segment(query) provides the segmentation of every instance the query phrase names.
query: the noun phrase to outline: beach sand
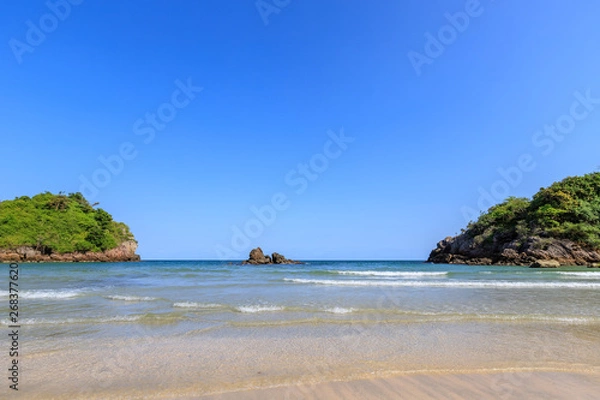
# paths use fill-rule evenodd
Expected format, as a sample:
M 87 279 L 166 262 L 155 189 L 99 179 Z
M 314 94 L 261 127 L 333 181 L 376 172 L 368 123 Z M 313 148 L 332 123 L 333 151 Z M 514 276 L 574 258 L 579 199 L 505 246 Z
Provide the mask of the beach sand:
M 313 385 L 303 385 L 243 391 L 200 397 L 207 400 L 216 400 L 311 399 L 354 399 L 358 400 L 403 399 L 506 399 L 597 399 L 600 392 L 600 374 L 531 371 L 519 372 L 457 373 L 447 373 L 425 374 L 417 372 L 394 377 L 344 382 L 332 382 Z
M 253 328 L 247 327 L 192 331 L 166 336 L 150 329 L 143 335 L 109 339 L 102 337 L 77 341 L 67 336 L 53 339 L 51 348 L 37 348 L 22 359 L 22 379 L 20 395 L 28 399 L 231 399 L 459 399 L 463 398 L 492 399 L 542 398 L 547 399 L 597 399 L 600 392 L 600 332 L 595 325 L 478 322 L 454 323 L 301 325 Z

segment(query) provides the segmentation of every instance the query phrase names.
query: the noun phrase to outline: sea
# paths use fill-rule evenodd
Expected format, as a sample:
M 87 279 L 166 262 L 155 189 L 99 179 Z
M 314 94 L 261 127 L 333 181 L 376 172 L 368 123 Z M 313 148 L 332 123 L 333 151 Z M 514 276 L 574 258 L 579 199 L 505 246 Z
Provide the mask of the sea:
M 18 321 L 32 346 L 47 349 L 57 337 L 112 337 L 214 331 L 227 327 L 241 330 L 265 326 L 336 324 L 347 322 L 367 324 L 395 323 L 492 321 L 496 323 L 513 323 L 539 321 L 555 324 L 580 325 L 600 325 L 600 270 L 583 268 L 543 269 L 509 266 L 476 266 L 429 264 L 419 261 L 311 261 L 298 265 L 242 265 L 238 262 L 210 261 L 144 261 L 133 263 L 33 263 L 20 265 L 18 285 L 20 304 Z M 8 305 L 8 264 L 0 280 L 0 300 Z M 6 311 L 0 320 L 3 326 L 11 325 Z
M 475 266 L 430 264 L 419 261 L 311 261 L 297 265 L 243 265 L 239 262 L 213 261 L 154 261 L 127 263 L 23 263 L 18 266 L 18 320 L 10 321 L 9 265 L 4 263 L 0 277 L 0 303 L 4 303 L 0 326 L 4 341 L 6 366 L 13 358 L 18 360 L 22 398 L 150 398 L 174 398 L 249 389 L 412 374 L 556 371 L 590 374 L 600 374 L 600 270 L 583 268 L 536 269 L 506 266 Z M 497 379 L 495 391 L 527 385 L 529 375 L 516 382 Z M 5 335 L 11 334 L 18 325 L 18 357 L 7 356 L 10 344 Z

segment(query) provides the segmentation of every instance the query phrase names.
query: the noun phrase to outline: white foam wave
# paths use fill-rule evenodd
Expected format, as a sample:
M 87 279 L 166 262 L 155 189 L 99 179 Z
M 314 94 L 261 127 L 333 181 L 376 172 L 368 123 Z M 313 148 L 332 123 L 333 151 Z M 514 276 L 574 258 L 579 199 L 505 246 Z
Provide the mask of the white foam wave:
M 521 317 L 516 317 L 513 319 L 517 320 L 521 319 L 528 320 L 540 321 L 545 322 L 551 322 L 573 324 L 583 324 L 598 323 L 598 318 L 586 317 L 564 316 L 523 316 Z
M 254 305 L 251 305 L 247 306 L 241 306 L 237 307 L 237 310 L 241 312 L 248 313 L 254 313 L 268 311 L 280 311 L 284 309 L 284 307 L 278 306 L 272 306 Z
M 138 315 L 134 315 L 130 316 L 118 316 L 102 318 L 91 318 L 87 319 L 83 318 L 79 319 L 68 318 L 64 319 L 56 320 L 40 318 L 24 318 L 19 320 L 19 325 L 51 325 L 74 324 L 97 323 L 127 322 L 133 322 L 138 320 L 142 317 Z M 12 322 L 3 319 L 0 323 L 2 325 L 10 325 Z
M 591 278 L 600 278 L 600 272 L 556 272 L 561 275 L 580 277 Z
M 323 311 L 337 314 L 345 314 L 354 312 L 355 310 L 354 308 L 334 307 L 332 308 L 328 308 Z
M 82 293 L 78 290 L 41 290 L 35 291 L 24 291 L 20 293 L 20 297 L 26 299 L 65 299 L 77 297 Z
M 219 304 L 209 303 L 208 303 L 186 302 L 177 302 L 173 304 L 174 307 L 183 308 L 219 308 L 223 306 Z
M 106 323 L 113 322 L 132 322 L 140 320 L 143 317 L 139 315 L 131 315 L 129 316 L 118 316 L 106 318 L 102 318 L 97 320 L 94 320 L 94 322 Z
M 444 276 L 448 274 L 448 272 L 441 272 L 407 271 L 376 271 L 372 270 L 366 271 L 355 271 L 341 270 L 339 271 L 332 271 L 332 272 L 343 275 L 373 276 L 392 277 L 416 277 L 439 276 Z
M 110 296 L 106 296 L 107 299 L 114 300 L 122 301 L 135 302 L 148 301 L 152 301 L 157 300 L 157 298 L 151 297 L 130 296 L 116 295 L 112 295 Z
M 491 281 L 487 280 L 475 281 L 401 281 L 347 280 L 329 280 L 307 279 L 298 279 L 284 278 L 284 281 L 296 283 L 336 286 L 381 286 L 404 287 L 434 287 L 457 288 L 562 288 L 585 289 L 596 289 L 600 288 L 600 283 L 566 282 L 524 282 L 502 281 Z

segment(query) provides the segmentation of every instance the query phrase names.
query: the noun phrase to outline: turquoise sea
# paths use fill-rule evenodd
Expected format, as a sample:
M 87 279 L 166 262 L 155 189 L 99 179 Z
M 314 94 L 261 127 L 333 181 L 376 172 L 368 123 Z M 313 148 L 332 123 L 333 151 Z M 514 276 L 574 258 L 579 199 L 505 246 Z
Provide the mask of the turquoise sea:
M 600 270 L 581 268 L 541 270 L 518 267 L 435 265 L 410 261 L 313 261 L 300 265 L 251 266 L 219 261 L 146 261 L 137 263 L 21 264 L 19 280 L 20 308 L 19 321 L 27 335 L 32 350 L 49 347 L 57 337 L 109 337 L 168 334 L 266 326 L 359 322 L 366 323 L 389 323 L 494 321 L 498 323 L 543 322 L 554 324 L 600 325 Z M 4 266 L 0 296 L 8 304 L 8 265 Z M 7 312 L 0 321 L 8 326 Z

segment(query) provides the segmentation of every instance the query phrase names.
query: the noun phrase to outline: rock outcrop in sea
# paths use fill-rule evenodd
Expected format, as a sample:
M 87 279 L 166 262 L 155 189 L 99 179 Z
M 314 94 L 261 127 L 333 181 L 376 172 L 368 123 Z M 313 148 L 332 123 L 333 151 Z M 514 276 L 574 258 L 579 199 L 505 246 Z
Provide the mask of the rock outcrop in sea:
M 439 263 L 480 265 L 514 265 L 529 266 L 539 268 L 555 268 L 562 265 L 569 266 L 579 266 L 600 267 L 600 251 L 586 249 L 570 240 L 566 239 L 554 239 L 535 237 L 528 237 L 523 244 L 516 241 L 504 242 L 500 240 L 493 240 L 492 246 L 483 246 L 468 234 L 464 233 L 455 237 L 448 237 L 438 243 L 436 248 L 430 254 L 428 262 Z
M 301 262 L 293 260 L 288 259 L 284 256 L 280 254 L 275 252 L 270 255 L 265 255 L 263 251 L 260 247 L 251 250 L 249 255 L 249 259 L 243 262 L 243 264 L 261 265 L 264 264 L 301 264 Z

